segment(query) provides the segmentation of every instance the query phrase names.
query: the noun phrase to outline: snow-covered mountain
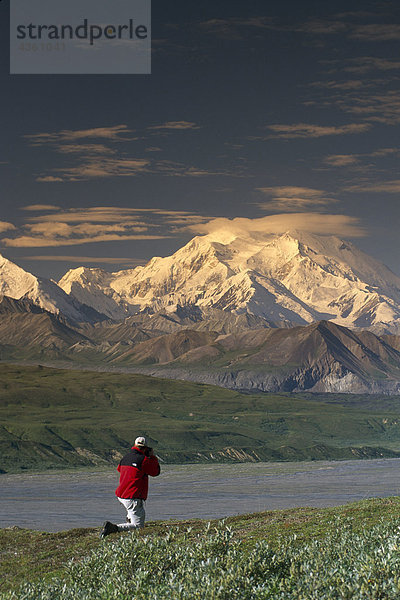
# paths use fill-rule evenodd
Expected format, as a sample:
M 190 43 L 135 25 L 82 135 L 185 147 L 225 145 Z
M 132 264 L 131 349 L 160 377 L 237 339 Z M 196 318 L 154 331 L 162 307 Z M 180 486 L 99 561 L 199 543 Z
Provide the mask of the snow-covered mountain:
M 170 257 L 151 259 L 147 265 L 108 274 L 101 269 L 81 268 L 71 270 L 58 282 L 61 289 L 71 297 L 114 319 L 121 319 L 146 308 L 151 311 L 176 310 L 177 306 L 193 305 L 203 308 L 230 311 L 237 314 L 248 313 L 265 318 L 278 325 L 305 324 L 324 319 L 349 327 L 372 328 L 379 332 L 400 331 L 400 278 L 381 263 L 362 252 L 352 244 L 332 236 L 321 236 L 295 231 L 278 235 L 242 232 L 238 234 L 224 229 L 194 239 Z
M 92 308 L 83 306 L 75 299 L 71 296 L 69 296 L 53 281 L 37 277 L 18 266 L 1 255 L 0 256 L 0 296 L 5 296 L 19 300 L 29 300 L 34 304 L 51 313 L 56 314 L 77 322 L 87 321 L 93 318 L 99 320 L 101 316 L 94 312 Z

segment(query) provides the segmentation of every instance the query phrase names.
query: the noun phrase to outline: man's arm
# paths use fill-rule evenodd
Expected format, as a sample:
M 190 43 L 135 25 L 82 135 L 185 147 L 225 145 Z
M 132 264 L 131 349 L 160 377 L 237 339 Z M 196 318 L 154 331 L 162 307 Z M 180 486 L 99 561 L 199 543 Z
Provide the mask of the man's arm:
M 158 476 L 160 473 L 160 466 L 157 458 L 154 454 L 152 450 L 149 457 L 145 457 L 142 464 L 142 471 L 148 475 L 149 475 L 153 477 Z

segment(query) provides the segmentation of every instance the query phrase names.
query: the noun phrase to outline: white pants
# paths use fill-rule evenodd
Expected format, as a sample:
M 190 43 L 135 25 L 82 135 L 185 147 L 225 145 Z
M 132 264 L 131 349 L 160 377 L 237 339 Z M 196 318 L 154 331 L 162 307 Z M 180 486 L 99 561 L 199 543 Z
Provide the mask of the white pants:
M 127 520 L 128 522 L 117 525 L 119 530 L 123 531 L 140 528 L 144 527 L 145 517 L 144 500 L 140 499 L 124 499 L 118 497 L 119 502 L 124 506 L 127 512 Z

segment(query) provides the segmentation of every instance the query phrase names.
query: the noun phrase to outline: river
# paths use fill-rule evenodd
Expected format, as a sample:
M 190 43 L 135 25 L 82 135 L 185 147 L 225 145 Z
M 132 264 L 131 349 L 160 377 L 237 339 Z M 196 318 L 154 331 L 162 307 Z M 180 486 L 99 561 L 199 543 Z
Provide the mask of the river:
M 150 490 L 146 508 L 146 520 L 205 518 L 215 518 L 268 510 L 304 506 L 323 507 L 340 505 L 365 498 L 400 495 L 400 459 L 279 463 L 262 463 L 195 465 L 163 465 L 160 477 L 150 480 Z M 0 475 L 0 527 L 16 526 L 52 532 L 78 527 L 100 526 L 105 519 L 122 523 L 125 517 L 123 509 L 113 495 L 118 482 L 118 473 L 114 470 L 93 472 L 52 472 L 37 474 L 10 474 Z

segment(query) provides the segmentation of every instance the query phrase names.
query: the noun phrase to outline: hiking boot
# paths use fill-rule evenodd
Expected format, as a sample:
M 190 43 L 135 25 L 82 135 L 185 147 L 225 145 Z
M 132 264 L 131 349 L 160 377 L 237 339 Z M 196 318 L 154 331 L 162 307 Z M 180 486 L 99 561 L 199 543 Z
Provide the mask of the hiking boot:
M 118 532 L 118 526 L 108 521 L 104 521 L 103 528 L 100 534 L 100 538 L 104 538 L 109 534 Z

